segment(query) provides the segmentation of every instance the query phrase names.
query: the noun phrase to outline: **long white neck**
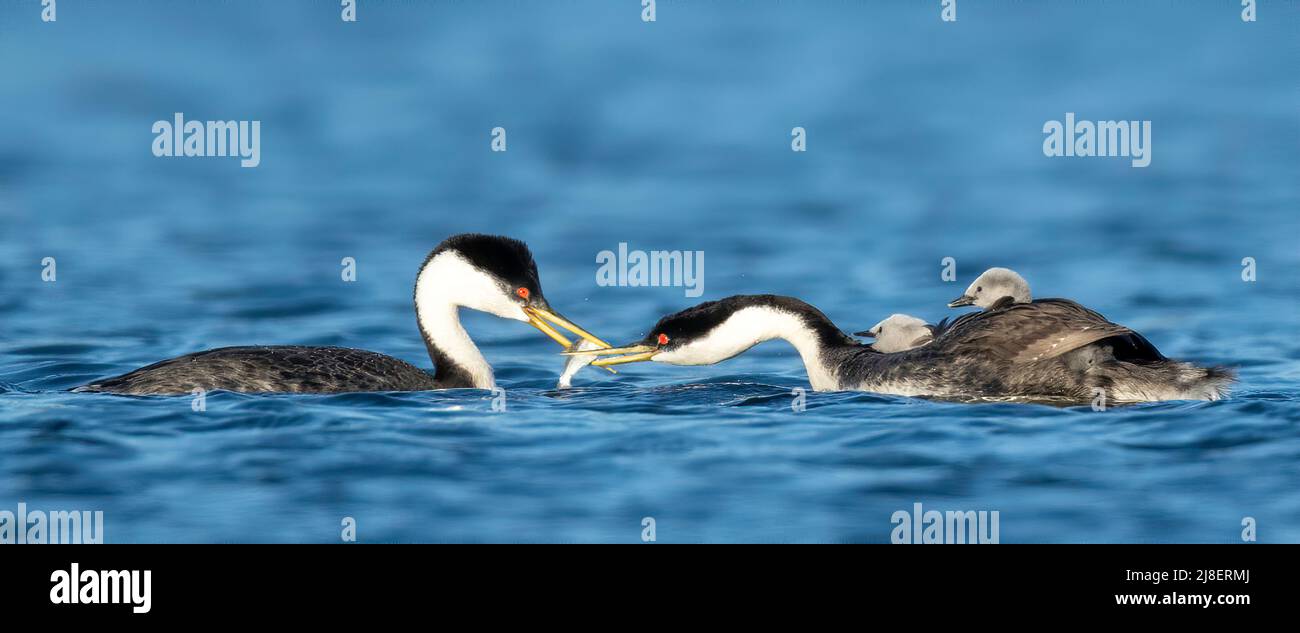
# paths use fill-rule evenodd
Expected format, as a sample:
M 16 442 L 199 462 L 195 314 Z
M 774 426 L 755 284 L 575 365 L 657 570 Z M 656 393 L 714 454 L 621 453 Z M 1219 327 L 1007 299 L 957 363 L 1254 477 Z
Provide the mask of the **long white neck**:
M 738 310 L 706 336 L 656 359 L 677 364 L 711 364 L 733 357 L 762 342 L 774 339 L 782 339 L 793 345 L 801 357 L 813 389 L 819 391 L 831 391 L 840 388 L 835 369 L 827 363 L 824 346 L 816 330 L 797 314 L 765 306 L 754 306 Z
M 466 297 L 482 297 L 491 289 L 482 287 L 492 281 L 481 272 L 475 269 L 453 251 L 440 254 L 426 264 L 418 276 L 414 296 L 418 323 L 435 367 L 435 378 L 448 387 L 468 387 L 493 390 L 495 383 L 492 369 L 459 320 L 460 306 L 475 307 L 466 302 Z

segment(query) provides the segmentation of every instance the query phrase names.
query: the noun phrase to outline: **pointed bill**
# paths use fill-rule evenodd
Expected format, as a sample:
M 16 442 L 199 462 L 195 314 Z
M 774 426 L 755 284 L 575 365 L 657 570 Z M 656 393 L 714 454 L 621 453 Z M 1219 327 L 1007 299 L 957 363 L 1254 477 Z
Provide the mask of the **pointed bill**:
M 592 362 L 591 365 L 609 369 L 609 365 L 623 364 L 628 363 L 651 361 L 658 352 L 657 350 L 643 352 L 634 354 L 601 358 Z
M 541 319 L 530 310 L 529 313 L 530 318 L 529 323 L 534 327 L 548 336 L 565 348 L 566 350 L 574 348 L 573 342 L 559 332 L 549 324 Z M 618 373 L 614 369 L 599 365 L 611 373 Z M 608 347 L 608 344 L 600 343 L 601 347 Z
M 580 355 L 590 354 L 606 356 L 624 354 L 640 353 L 656 351 L 658 347 L 641 344 L 637 344 L 628 346 L 613 348 L 608 347 L 585 351 L 568 351 L 560 353 L 563 355 Z
M 550 322 L 563 328 L 589 342 L 601 348 L 609 348 L 610 345 L 584 329 L 561 316 L 550 311 L 536 306 L 529 306 L 524 309 L 532 316 L 540 317 Z

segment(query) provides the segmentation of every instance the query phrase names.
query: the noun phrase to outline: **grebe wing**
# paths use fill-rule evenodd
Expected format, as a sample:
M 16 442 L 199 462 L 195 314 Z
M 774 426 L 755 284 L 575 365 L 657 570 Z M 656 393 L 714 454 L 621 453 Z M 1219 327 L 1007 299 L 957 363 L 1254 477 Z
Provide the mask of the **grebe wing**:
M 1059 299 L 1046 299 L 1024 304 L 1015 304 L 998 310 L 963 315 L 947 327 L 942 338 L 936 336 L 936 343 L 952 351 L 983 353 L 1017 363 L 1027 363 L 1053 358 L 1106 338 L 1137 334 L 1128 328 L 1108 321 L 1099 314 L 1072 301 Z
M 187 394 L 196 389 L 221 390 L 250 393 L 330 393 L 360 391 L 400 391 L 438 389 L 433 376 L 415 366 L 396 358 L 364 350 L 336 347 L 280 346 L 242 346 L 219 348 L 168 359 L 118 376 L 94 382 L 76 390 L 142 395 L 151 394 Z

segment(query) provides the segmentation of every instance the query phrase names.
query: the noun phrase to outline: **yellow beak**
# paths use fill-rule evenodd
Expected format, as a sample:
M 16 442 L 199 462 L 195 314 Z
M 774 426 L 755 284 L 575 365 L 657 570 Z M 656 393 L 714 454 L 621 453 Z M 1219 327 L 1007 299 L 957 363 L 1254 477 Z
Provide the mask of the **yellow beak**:
M 538 307 L 526 306 L 524 310 L 530 317 L 529 323 L 568 350 L 573 347 L 573 343 L 566 337 L 552 326 L 548 321 L 564 328 L 576 335 L 602 348 L 609 348 L 609 344 L 591 334 L 582 328 L 558 315 Z M 618 373 L 611 368 L 605 368 L 612 373 Z M 596 365 L 599 361 L 592 363 Z
M 610 365 L 649 361 L 660 352 L 658 347 L 647 345 L 634 345 L 625 347 L 594 350 L 582 352 L 564 352 L 563 355 L 590 354 L 613 357 L 599 359 L 590 363 L 594 366 L 606 367 Z
M 610 348 L 609 344 L 564 318 L 547 310 L 533 306 L 528 306 L 523 309 L 535 320 L 539 317 L 557 325 L 586 340 L 602 348 Z M 567 349 L 569 343 L 564 343 Z M 556 339 L 558 343 L 561 339 Z

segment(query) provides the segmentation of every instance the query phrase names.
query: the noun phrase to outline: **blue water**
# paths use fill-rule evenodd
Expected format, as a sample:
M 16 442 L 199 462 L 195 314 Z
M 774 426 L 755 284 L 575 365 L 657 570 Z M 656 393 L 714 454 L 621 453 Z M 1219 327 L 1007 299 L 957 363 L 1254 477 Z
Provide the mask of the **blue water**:
M 1241 22 L 1239 2 L 961 1 L 957 24 L 942 23 L 937 2 L 660 1 L 655 24 L 641 23 L 638 1 L 361 2 L 358 23 L 341 23 L 336 2 L 63 2 L 55 24 L 41 23 L 38 2 L 0 2 L 0 507 L 103 510 L 108 542 L 339 541 L 342 517 L 354 517 L 360 541 L 641 541 L 643 516 L 655 518 L 657 541 L 888 542 L 894 510 L 998 510 L 1002 542 L 1240 542 L 1242 517 L 1255 517 L 1260 541 L 1300 541 L 1299 181 L 1300 4 L 1262 1 L 1257 23 Z M 414 270 L 437 241 L 462 230 L 510 234 L 532 245 L 549 301 L 576 321 L 617 343 L 641 337 L 660 315 L 735 292 L 799 295 L 851 332 L 898 311 L 936 320 L 978 271 L 997 264 L 1021 270 L 1041 296 L 1069 296 L 1141 331 L 1171 357 L 1238 367 L 1241 381 L 1227 401 L 1159 403 L 1096 411 L 1025 404 L 958 404 L 858 393 L 808 393 L 806 412 L 792 411 L 792 391 L 808 382 L 793 348 L 777 341 L 713 367 L 628 366 L 617 376 L 586 368 L 570 392 L 555 391 L 559 349 L 527 326 L 472 313 L 465 320 L 507 392 L 504 413 L 481 391 L 315 396 L 208 395 L 206 412 L 193 412 L 190 398 L 135 398 L 69 393 L 62 390 L 178 354 L 232 344 L 346 345 L 380 351 L 429 367 L 410 306 Z M 1042 125 L 1071 111 L 1086 119 L 1152 120 L 1152 165 L 1133 169 L 1127 159 L 1044 158 Z M 261 166 L 244 170 L 235 158 L 154 158 L 151 125 L 177 112 L 195 119 L 261 120 Z M 597 287 L 595 255 L 622 242 L 631 248 L 705 251 L 704 295 L 696 300 L 679 288 Z M 489 152 L 490 130 L 507 128 L 508 152 Z M 808 129 L 808 152 L 790 152 L 792 127 Z M 358 261 L 358 281 L 340 281 L 341 258 Z M 956 258 L 958 282 L 940 280 L 942 258 Z M 57 281 L 42 282 L 42 258 L 56 258 Z M 1244 257 L 1256 259 L 1257 281 L 1242 282 Z

